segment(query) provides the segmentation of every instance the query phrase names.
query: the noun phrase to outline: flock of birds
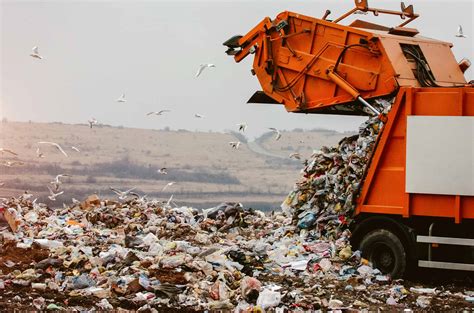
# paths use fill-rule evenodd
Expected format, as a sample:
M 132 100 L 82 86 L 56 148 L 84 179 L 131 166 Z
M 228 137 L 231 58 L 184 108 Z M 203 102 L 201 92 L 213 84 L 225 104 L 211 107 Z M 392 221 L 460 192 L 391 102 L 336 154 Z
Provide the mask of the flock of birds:
M 62 183 L 61 179 L 65 177 L 71 177 L 71 175 L 65 174 L 59 174 L 51 181 L 47 187 L 50 193 L 48 197 L 51 201 L 56 201 L 56 198 L 64 193 L 64 191 L 60 189 Z M 48 145 L 55 148 L 66 157 L 68 157 L 67 153 L 58 143 L 46 141 L 39 141 L 36 150 L 36 154 L 38 158 L 44 158 L 45 156 L 40 149 L 40 145 Z M 123 191 L 110 187 L 110 190 L 116 194 L 120 200 L 124 200 L 131 196 L 139 197 L 134 191 L 136 187 Z M 216 66 L 210 63 L 202 63 L 199 67 L 194 77 L 199 77 L 207 69 L 215 68 Z M 0 166 L 11 167 L 24 164 L 24 162 L 13 160 L 14 161 L 9 160 L 5 161 L 1 161 Z M 39 53 L 39 46 L 34 46 L 30 55 L 32 57 L 41 60 L 45 58 Z M 172 111 L 165 109 L 158 111 L 153 111 L 146 113 L 146 116 L 160 116 Z M 1 148 L 0 146 L 0 155 L 9 154 L 12 156 L 18 156 L 17 153 L 9 149 Z M 238 150 L 242 143 L 239 141 L 232 141 L 228 143 L 232 149 Z M 466 38 L 463 32 L 463 28 L 460 24 L 454 37 Z M 278 129 L 271 127 L 270 129 L 275 135 L 274 139 L 278 141 L 282 135 Z M 237 123 L 238 131 L 244 133 L 246 130 L 248 125 L 245 123 Z M 91 129 L 99 124 L 96 118 L 92 118 L 87 121 Z M 164 175 L 168 175 L 168 169 L 164 167 L 157 170 L 157 173 Z M 289 154 L 289 157 L 299 160 L 301 159 L 301 155 L 296 152 Z M 127 100 L 124 93 L 116 100 L 119 103 L 125 103 Z M 163 192 L 168 188 L 176 184 L 176 182 L 168 182 L 162 189 Z M 205 116 L 196 112 L 193 117 L 198 118 L 205 118 Z M 79 153 L 80 149 L 72 145 L 71 150 Z M 367 14 L 367 12 L 357 11 L 356 14 Z M 0 187 L 4 186 L 4 182 L 0 182 Z M 33 196 L 25 192 L 24 196 Z M 77 201 L 75 198 L 72 202 Z M 170 202 L 173 196 L 170 197 Z
M 61 190 L 62 182 L 62 178 L 71 177 L 73 176 L 66 174 L 59 174 L 46 186 L 49 191 L 48 198 L 52 201 L 56 201 L 56 198 L 64 193 L 64 190 Z M 53 147 L 65 157 L 69 156 L 63 147 L 59 144 L 55 142 L 45 141 L 38 141 L 36 149 L 36 156 L 39 158 L 45 158 L 45 155 L 40 147 L 44 145 Z M 131 196 L 140 197 L 134 191 L 136 187 L 123 191 L 116 188 L 110 187 L 110 190 L 117 195 L 120 200 L 124 200 Z M 205 63 L 200 65 L 194 77 L 199 77 L 207 69 L 215 68 L 216 66 L 210 63 Z M 0 161 L 0 166 L 11 167 L 24 164 L 24 162 L 14 160 Z M 38 45 L 32 48 L 30 56 L 36 59 L 43 60 L 44 58 L 39 52 Z M 163 110 L 147 112 L 145 116 L 161 116 L 171 111 L 172 110 L 165 109 Z M 0 148 L 0 155 L 6 153 L 12 156 L 18 156 L 18 154 L 10 149 Z M 237 124 L 238 131 L 244 133 L 248 127 L 247 123 L 242 122 Z M 88 120 L 89 127 L 92 128 L 99 125 L 99 121 L 93 117 Z M 282 137 L 281 132 L 277 129 L 272 127 L 268 129 L 275 133 L 275 140 L 279 140 Z M 228 143 L 232 149 L 239 149 L 242 143 L 239 141 L 232 141 Z M 124 93 L 122 93 L 119 98 L 118 97 L 115 102 L 122 103 L 128 102 Z M 157 170 L 157 173 L 164 175 L 168 175 L 168 169 L 164 167 Z M 168 183 L 161 189 L 164 191 L 177 183 L 173 181 Z M 205 115 L 196 112 L 193 117 L 200 119 L 205 118 Z M 74 146 L 70 146 L 71 150 L 79 153 L 80 149 Z M 292 153 L 289 158 L 295 157 L 300 158 L 298 153 Z M 0 187 L 4 185 L 4 183 L 0 181 Z M 27 191 L 24 195 L 30 195 Z

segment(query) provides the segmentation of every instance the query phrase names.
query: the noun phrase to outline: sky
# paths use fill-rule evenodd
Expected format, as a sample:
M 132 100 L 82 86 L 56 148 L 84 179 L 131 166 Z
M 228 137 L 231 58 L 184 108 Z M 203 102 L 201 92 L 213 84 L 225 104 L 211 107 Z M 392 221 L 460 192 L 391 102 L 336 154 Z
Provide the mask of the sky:
M 284 129 L 301 128 L 305 129 L 324 128 L 345 131 L 354 131 L 364 118 L 343 116 L 287 113 L 283 106 L 245 103 L 260 86 L 250 71 L 253 58 L 249 57 L 239 64 L 223 52 L 227 49 L 221 44 L 233 35 L 246 33 L 266 16 L 273 18 L 280 12 L 287 10 L 321 18 L 326 9 L 331 9 L 333 19 L 355 6 L 352 0 L 300 1 L 293 0 L 217 1 L 14 1 L 0 0 L 0 118 L 18 121 L 85 123 L 93 116 L 101 123 L 118 126 L 159 129 L 163 128 L 214 131 L 237 130 L 237 123 L 246 122 L 248 135 L 253 138 L 267 131 L 269 126 Z M 418 29 L 421 35 L 453 43 L 456 59 L 473 58 L 473 1 L 444 1 L 418 0 L 409 2 L 421 16 L 409 25 Z M 385 25 L 395 25 L 401 21 L 398 17 L 354 16 Z M 369 6 L 398 10 L 398 1 L 380 1 L 370 0 Z M 213 63 L 217 66 L 195 78 L 195 74 L 200 63 Z M 44 59 L 39 60 L 29 57 L 32 46 L 37 46 Z M 168 115 L 145 117 L 146 112 L 170 109 Z M 466 39 L 454 37 L 458 24 L 462 24 Z M 127 103 L 115 102 L 123 92 L 126 96 Z M 467 80 L 473 79 L 473 70 L 466 72 Z M 194 118 L 195 112 L 204 115 L 203 119 Z M 355 18 L 348 18 L 346 24 Z

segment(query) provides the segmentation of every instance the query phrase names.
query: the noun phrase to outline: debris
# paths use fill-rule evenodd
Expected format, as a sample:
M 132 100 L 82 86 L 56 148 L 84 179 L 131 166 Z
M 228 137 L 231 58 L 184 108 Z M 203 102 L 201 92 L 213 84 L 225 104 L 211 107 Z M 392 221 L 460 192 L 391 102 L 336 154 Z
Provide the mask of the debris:
M 43 310 L 45 305 L 45 299 L 42 297 L 37 297 L 39 298 L 35 298 L 32 302 L 33 306 L 38 310 Z
M 48 310 L 60 310 L 64 309 L 62 307 L 57 305 L 53 303 L 49 304 L 46 308 Z
M 427 308 L 431 303 L 431 297 L 420 295 L 422 296 L 418 296 L 418 299 L 417 297 L 416 302 L 417 306 L 421 307 L 422 308 Z
M 334 240 L 339 238 L 341 233 L 351 221 L 352 213 L 355 207 L 354 202 L 358 194 L 361 181 L 364 176 L 367 165 L 371 158 L 372 152 L 378 135 L 383 126 L 383 122 L 377 117 L 371 117 L 360 126 L 358 135 L 343 138 L 336 147 L 322 147 L 320 151 L 315 151 L 302 171 L 304 177 L 295 186 L 294 190 L 290 193 L 282 205 L 282 211 L 291 216 L 297 222 L 297 226 L 302 229 L 311 229 L 317 227 L 319 237 Z M 377 99 L 374 104 L 379 110 L 386 113 L 390 110 L 392 101 Z M 340 249 L 345 249 L 347 245 L 341 245 L 335 252 L 339 253 Z M 341 256 L 347 257 L 345 250 Z
M 343 308 L 343 302 L 339 300 L 335 299 L 331 299 L 328 304 L 328 308 L 331 309 L 339 309 Z
M 412 292 L 420 294 L 429 294 L 431 295 L 436 294 L 436 288 L 419 288 L 411 287 L 410 290 Z
M 260 293 L 257 300 L 257 306 L 259 306 L 264 310 L 278 306 L 281 300 L 281 296 L 280 292 L 276 291 L 275 291 L 271 288 L 265 287 L 261 293 L 260 291 Z
M 251 303 L 255 303 L 259 296 L 260 291 L 262 287 L 260 280 L 259 282 L 256 278 L 245 276 L 242 280 L 240 285 L 242 297 L 246 300 Z
M 350 222 L 355 198 L 377 135 L 383 124 L 376 118 L 371 118 L 362 125 L 358 135 L 343 139 L 336 148 L 325 147 L 314 153 L 303 171 L 303 177 L 282 205 L 283 212 L 268 214 L 248 208 L 237 202 L 225 202 L 217 206 L 200 211 L 189 207 L 174 207 L 169 203 L 142 197 L 126 197 L 120 202 L 101 199 L 96 195 L 89 196 L 82 204 L 77 201 L 53 211 L 45 205 L 31 201 L 31 197 L 12 198 L 4 201 L 5 212 L 10 212 L 12 233 L 8 230 L 0 231 L 0 236 L 6 244 L 4 254 L 0 254 L 0 277 L 5 293 L 15 288 L 22 288 L 46 296 L 51 291 L 58 294 L 58 298 L 43 300 L 36 298 L 33 304 L 37 310 L 57 310 L 70 307 L 59 295 L 89 299 L 89 309 L 114 310 L 123 305 L 141 311 L 152 311 L 159 308 L 174 309 L 255 311 L 273 309 L 278 312 L 297 310 L 315 311 L 323 309 L 340 310 L 351 308 L 377 310 L 383 307 L 393 311 L 393 306 L 426 308 L 441 298 L 447 301 L 448 296 L 438 294 L 435 288 L 412 287 L 409 294 L 402 281 L 393 281 L 362 258 L 359 251 L 353 251 L 349 241 L 351 234 L 347 227 Z M 463 294 L 457 299 L 470 306 L 470 294 Z M 8 251 L 15 248 L 15 255 L 25 254 L 25 262 L 11 256 Z M 391 102 L 379 100 L 379 106 L 387 110 Z
M 107 299 L 102 299 L 96 306 L 100 308 L 100 309 L 107 310 L 112 310 L 114 309 L 112 305 L 109 303 Z

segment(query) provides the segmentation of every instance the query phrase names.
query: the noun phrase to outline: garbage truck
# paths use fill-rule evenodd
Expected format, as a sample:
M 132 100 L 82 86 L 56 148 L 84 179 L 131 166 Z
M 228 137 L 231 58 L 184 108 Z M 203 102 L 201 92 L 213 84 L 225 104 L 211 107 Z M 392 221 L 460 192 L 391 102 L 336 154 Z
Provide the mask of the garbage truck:
M 384 121 L 384 127 L 379 134 L 356 199 L 352 227 L 352 245 L 377 268 L 395 277 L 401 277 L 409 270 L 418 267 L 457 270 L 474 271 L 474 82 L 467 82 L 464 74 L 471 64 L 468 59 L 457 61 L 451 50 L 451 43 L 421 36 L 417 29 L 405 26 L 418 17 L 412 5 L 406 7 L 402 2 L 400 11 L 369 7 L 367 0 L 355 0 L 355 8 L 332 20 L 328 9 L 320 19 L 287 11 L 279 14 L 273 19 L 266 17 L 245 35 L 234 36 L 225 42 L 226 52 L 239 62 L 250 55 L 254 56 L 251 72 L 258 80 L 262 88 L 249 99 L 249 103 L 282 104 L 288 112 L 298 113 L 377 116 Z M 402 20 L 402 24 L 387 26 L 357 19 L 348 25 L 342 25 L 342 21 L 354 13 L 398 15 Z M 378 98 L 393 98 L 391 110 L 383 115 L 373 104 Z

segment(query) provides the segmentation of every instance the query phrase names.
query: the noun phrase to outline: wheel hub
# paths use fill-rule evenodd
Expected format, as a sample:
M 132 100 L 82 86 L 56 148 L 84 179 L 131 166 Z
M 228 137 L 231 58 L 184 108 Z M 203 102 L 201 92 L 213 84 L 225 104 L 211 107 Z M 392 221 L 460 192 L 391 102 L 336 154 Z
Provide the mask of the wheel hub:
M 395 262 L 395 257 L 390 247 L 383 243 L 379 243 L 374 247 L 373 252 L 370 258 L 375 267 L 381 270 L 382 272 L 389 273 L 393 270 Z

